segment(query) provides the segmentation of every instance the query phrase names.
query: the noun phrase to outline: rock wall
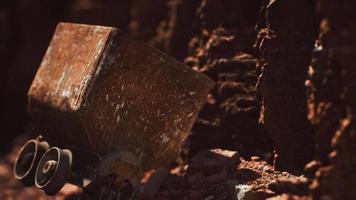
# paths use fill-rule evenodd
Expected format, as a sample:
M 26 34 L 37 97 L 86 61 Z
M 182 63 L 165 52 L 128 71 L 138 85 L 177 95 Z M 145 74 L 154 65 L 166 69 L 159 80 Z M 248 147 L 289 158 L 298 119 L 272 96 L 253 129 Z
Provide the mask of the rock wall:
M 320 161 L 324 164 L 329 163 L 328 155 L 334 149 L 331 145 L 331 140 L 335 133 L 340 127 L 340 120 L 346 117 L 345 98 L 344 78 L 346 71 L 345 66 L 341 66 L 334 54 L 334 50 L 330 43 L 330 38 L 331 32 L 328 20 L 323 18 L 320 23 L 320 33 L 318 39 L 316 40 L 312 59 L 308 72 L 308 78 L 306 83 L 308 94 L 308 117 L 310 120 L 314 130 L 315 134 L 316 159 Z
M 345 92 L 344 96 L 346 105 L 346 117 L 341 120 L 340 127 L 335 133 L 332 142 L 333 151 L 329 155 L 330 164 L 323 167 L 316 173 L 317 177 L 312 186 L 315 199 L 356 199 L 356 193 L 353 187 L 356 181 L 356 175 L 355 171 L 356 163 L 356 157 L 354 152 L 356 151 L 355 124 L 354 118 L 356 113 L 356 108 L 355 104 L 356 98 L 356 85 L 354 79 L 356 77 L 355 62 L 356 51 L 355 46 L 356 30 L 356 26 L 354 22 L 356 18 L 355 10 L 356 6 L 355 2 L 350 0 L 340 1 L 326 0 L 319 2 L 319 9 L 329 30 L 327 37 L 329 46 L 333 53 L 333 58 L 338 65 L 345 71 L 343 79 L 345 86 L 344 90 Z
M 316 30 L 314 4 L 310 1 L 306 0 L 294 1 L 284 1 L 277 0 L 273 1 L 266 1 L 261 13 L 265 13 L 259 24 L 260 31 L 256 43 L 260 53 L 259 66 L 261 72 L 258 82 L 257 87 L 262 96 L 263 102 L 263 106 L 261 114 L 261 121 L 266 127 L 273 140 L 275 147 L 275 167 L 279 170 L 284 170 L 296 173 L 300 173 L 307 162 L 313 159 L 314 155 L 314 136 L 307 118 L 307 106 L 306 91 L 304 83 L 306 79 L 307 71 L 311 56 Z
M 211 93 L 205 106 L 202 110 L 194 127 L 192 133 L 190 140 L 190 155 L 194 154 L 200 150 L 218 147 L 237 150 L 244 156 L 259 155 L 266 157 L 271 150 L 271 143 L 268 136 L 263 128 L 259 125 L 258 121 L 260 108 L 260 100 L 256 94 L 255 85 L 257 81 L 257 74 L 256 67 L 257 57 L 253 45 L 256 35 L 254 28 L 257 17 L 260 4 L 259 1 L 236 0 L 203 0 L 196 11 L 197 27 L 197 34 L 190 40 L 189 47 L 189 56 L 185 59 L 186 63 L 198 71 L 207 75 L 215 81 L 215 88 Z

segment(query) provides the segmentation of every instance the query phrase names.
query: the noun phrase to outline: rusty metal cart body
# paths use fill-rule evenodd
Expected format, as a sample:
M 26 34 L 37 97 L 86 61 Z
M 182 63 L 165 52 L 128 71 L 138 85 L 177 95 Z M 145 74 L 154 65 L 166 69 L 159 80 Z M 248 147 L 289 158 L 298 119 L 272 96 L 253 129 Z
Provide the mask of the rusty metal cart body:
M 212 81 L 205 76 L 194 71 L 188 67 L 172 58 L 156 50 L 141 43 L 132 41 L 115 28 L 108 27 L 60 23 L 57 27 L 54 35 L 28 93 L 29 109 L 35 129 L 50 145 L 60 147 L 53 151 L 61 155 L 69 155 L 68 163 L 72 166 L 67 170 L 70 174 L 67 181 L 77 179 L 77 184 L 85 185 L 85 180 L 93 180 L 97 177 L 113 175 L 123 177 L 137 184 L 142 176 L 142 171 L 160 166 L 174 160 L 178 157 L 181 148 L 191 129 L 200 108 L 205 101 L 208 93 L 212 86 Z M 51 167 L 58 170 L 56 164 L 43 164 L 44 169 L 34 169 L 36 176 L 43 176 Z M 36 186 L 46 188 L 49 180 L 36 181 Z M 55 186 L 54 190 L 47 189 L 47 194 L 54 194 L 59 190 Z M 15 174 L 20 181 L 23 174 L 17 174 L 15 165 Z

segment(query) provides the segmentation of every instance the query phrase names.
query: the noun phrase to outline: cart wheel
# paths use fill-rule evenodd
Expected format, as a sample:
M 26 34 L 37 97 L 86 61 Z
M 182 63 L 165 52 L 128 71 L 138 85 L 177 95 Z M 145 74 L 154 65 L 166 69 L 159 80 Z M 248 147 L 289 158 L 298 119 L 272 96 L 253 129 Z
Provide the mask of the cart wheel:
M 49 147 L 48 143 L 43 141 L 42 142 L 34 139 L 31 139 L 26 142 L 21 148 L 16 159 L 14 166 L 14 175 L 17 180 L 21 181 L 24 185 L 29 186 L 33 186 L 35 183 L 34 176 L 35 178 L 35 172 L 38 162 Z
M 35 186 L 43 190 L 44 190 L 47 195 L 54 195 L 60 191 L 69 178 L 71 173 L 72 153 L 68 150 L 63 150 L 56 147 L 52 147 L 44 154 L 38 164 L 35 175 Z

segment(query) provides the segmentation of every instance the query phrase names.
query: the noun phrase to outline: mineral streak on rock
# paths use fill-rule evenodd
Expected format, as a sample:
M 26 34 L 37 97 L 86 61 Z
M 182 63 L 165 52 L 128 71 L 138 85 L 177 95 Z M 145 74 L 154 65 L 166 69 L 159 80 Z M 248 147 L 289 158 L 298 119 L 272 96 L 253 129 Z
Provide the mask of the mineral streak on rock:
M 276 169 L 289 171 L 295 173 L 300 173 L 306 163 L 312 159 L 314 155 L 314 143 L 310 125 L 307 119 L 307 106 L 306 91 L 304 83 L 306 79 L 307 71 L 311 56 L 315 35 L 314 4 L 309 0 L 292 1 L 271 0 L 265 2 L 263 9 L 265 13 L 259 25 L 260 30 L 256 44 L 260 52 L 260 59 L 258 67 L 262 70 L 258 81 L 257 88 L 263 99 L 263 106 L 260 119 L 267 129 L 274 142 L 276 154 L 275 163 Z
M 356 27 L 355 23 L 356 17 L 356 5 L 355 1 L 349 0 L 342 1 L 329 0 L 325 1 L 320 1 L 319 8 L 322 15 L 329 25 L 330 29 L 330 33 L 327 37 L 329 42 L 329 46 L 333 53 L 335 61 L 346 71 L 344 79 L 345 81 L 345 101 L 347 109 L 347 116 L 342 121 L 340 127 L 336 132 L 332 140 L 332 144 L 334 148 L 333 152 L 329 154 L 331 164 L 320 169 L 316 174 L 317 178 L 312 185 L 315 199 L 356 199 L 356 191 L 354 188 L 356 181 L 356 175 L 355 171 L 356 165 L 356 158 L 355 154 L 356 150 L 355 122 L 356 110 L 356 86 L 355 81 L 356 73 L 355 66 L 356 50 L 355 46 L 356 42 Z

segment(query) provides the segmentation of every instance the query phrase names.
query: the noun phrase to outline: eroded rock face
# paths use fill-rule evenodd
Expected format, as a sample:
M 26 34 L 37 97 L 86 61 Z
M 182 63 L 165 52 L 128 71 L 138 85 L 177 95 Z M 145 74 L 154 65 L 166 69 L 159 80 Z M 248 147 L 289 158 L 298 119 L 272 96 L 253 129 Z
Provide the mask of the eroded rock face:
M 259 5 L 259 1 L 232 1 L 204 0 L 197 9 L 196 14 L 198 31 L 196 36 L 192 38 L 189 44 L 189 56 L 185 59 L 186 63 L 198 71 L 207 75 L 215 81 L 215 87 L 208 99 L 208 101 L 202 110 L 194 126 L 190 140 L 190 154 L 192 155 L 201 149 L 205 149 L 217 147 L 222 147 L 230 149 L 238 149 L 241 155 L 248 157 L 254 154 L 263 154 L 260 152 L 268 152 L 271 148 L 271 144 L 267 135 L 258 123 L 260 105 L 260 101 L 256 94 L 255 85 L 257 81 L 256 63 L 257 59 L 253 45 L 256 35 L 254 28 L 258 13 Z
M 331 145 L 331 140 L 335 133 L 340 127 L 340 120 L 346 117 L 344 80 L 345 66 L 341 66 L 338 62 L 333 48 L 330 43 L 331 28 L 328 19 L 323 19 L 320 24 L 320 32 L 319 37 L 316 41 L 312 58 L 308 73 L 308 80 L 305 82 L 308 89 L 308 116 L 315 132 L 316 157 L 320 162 L 325 164 L 329 163 L 328 155 L 333 149 Z
M 200 2 L 201 1 L 181 0 L 169 0 L 165 2 L 167 15 L 164 20 L 161 21 L 156 30 L 156 35 L 148 41 L 149 44 L 157 48 L 161 49 L 170 55 L 179 60 L 183 60 L 187 55 L 187 50 L 188 42 L 195 32 L 195 28 L 193 27 L 194 21 L 194 17 L 195 11 Z
M 132 4 L 130 14 L 131 12 L 131 20 L 129 25 L 130 31 L 130 35 L 134 38 L 140 40 L 147 41 L 151 38 L 155 36 L 156 32 L 156 29 L 161 21 L 165 19 L 167 12 L 165 12 L 166 7 L 165 6 L 165 0 L 132 0 Z
M 314 199 L 320 199 L 326 198 L 335 199 L 356 199 L 356 191 L 352 185 L 355 185 L 356 175 L 355 171 L 356 163 L 355 150 L 356 152 L 355 124 L 354 119 L 356 112 L 356 108 L 355 104 L 356 98 L 356 85 L 354 80 L 356 76 L 355 63 L 356 49 L 355 50 L 356 39 L 356 26 L 354 22 L 356 18 L 355 12 L 356 5 L 354 1 L 341 1 L 328 0 L 319 2 L 319 8 L 321 13 L 327 21 L 330 28 L 330 32 L 327 37 L 329 42 L 329 46 L 333 53 L 335 61 L 346 71 L 344 79 L 345 87 L 345 101 L 347 109 L 347 116 L 341 122 L 340 128 L 336 132 L 332 140 L 332 145 L 335 149 L 329 156 L 331 164 L 320 169 L 316 174 L 317 178 L 312 187 L 314 190 Z
M 143 0 L 133 0 L 131 8 L 132 21 L 130 23 L 130 31 L 132 36 L 137 39 L 146 41 L 150 45 L 167 53 L 171 56 L 179 60 L 183 60 L 187 54 L 187 46 L 190 39 L 196 30 L 193 25 L 194 23 L 194 13 L 201 0 L 194 1 L 188 0 L 155 0 L 151 1 Z
M 264 22 L 260 23 L 260 31 L 257 40 L 256 45 L 260 52 L 259 66 L 261 73 L 258 81 L 257 88 L 262 96 L 263 102 L 263 106 L 260 120 L 266 127 L 275 145 L 276 156 L 275 161 L 275 165 L 276 169 L 289 171 L 295 173 L 301 173 L 305 164 L 313 158 L 314 154 L 314 137 L 309 123 L 307 119 L 307 107 L 306 90 L 304 84 L 311 56 L 316 30 L 314 18 L 314 5 L 309 0 L 295 1 L 276 1 L 265 1 L 265 11 Z

